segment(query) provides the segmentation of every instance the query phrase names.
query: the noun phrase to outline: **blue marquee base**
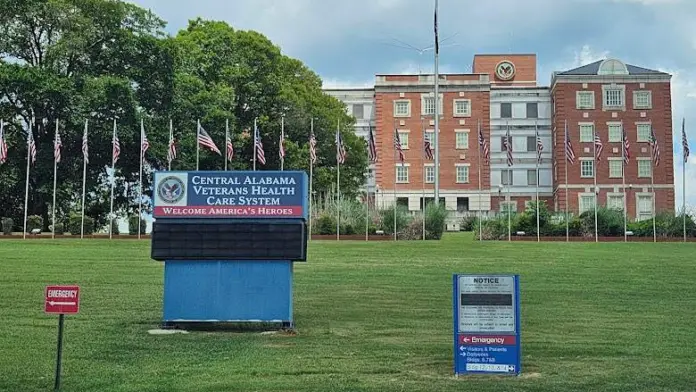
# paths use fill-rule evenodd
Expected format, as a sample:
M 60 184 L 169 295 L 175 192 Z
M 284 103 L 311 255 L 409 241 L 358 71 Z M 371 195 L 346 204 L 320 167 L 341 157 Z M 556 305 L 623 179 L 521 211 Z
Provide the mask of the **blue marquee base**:
M 195 260 L 189 261 L 177 260 L 173 261 L 165 260 L 164 285 L 163 316 L 165 323 L 185 322 L 254 322 L 293 323 L 292 293 L 293 263 L 289 261 L 232 261 L 228 260 L 212 261 Z

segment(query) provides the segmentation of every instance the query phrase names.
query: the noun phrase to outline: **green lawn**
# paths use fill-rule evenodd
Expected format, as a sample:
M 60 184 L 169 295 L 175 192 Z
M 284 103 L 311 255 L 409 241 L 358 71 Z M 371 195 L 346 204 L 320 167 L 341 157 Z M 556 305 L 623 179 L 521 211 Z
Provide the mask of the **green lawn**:
M 696 244 L 668 243 L 542 243 L 472 242 L 470 234 L 455 234 L 437 242 L 311 242 L 308 262 L 295 264 L 295 302 L 296 336 L 263 335 L 259 333 L 205 332 L 159 336 L 147 334 L 161 322 L 163 264 L 149 259 L 149 240 L 0 240 L 0 391 L 48 391 L 53 387 L 57 317 L 43 314 L 43 288 L 50 283 L 81 284 L 82 307 L 79 315 L 66 318 L 63 387 L 65 391 L 540 391 L 694 391 L 696 387 Z M 452 377 L 451 274 L 474 272 L 521 274 L 523 375 L 519 377 Z

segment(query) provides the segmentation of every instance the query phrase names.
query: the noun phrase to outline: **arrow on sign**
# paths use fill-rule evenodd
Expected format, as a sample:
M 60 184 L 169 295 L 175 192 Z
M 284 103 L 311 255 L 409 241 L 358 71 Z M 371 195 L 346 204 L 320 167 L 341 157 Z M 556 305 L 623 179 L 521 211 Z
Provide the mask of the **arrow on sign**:
M 75 306 L 76 304 L 76 302 L 62 302 L 48 301 L 48 304 L 52 306 Z
M 463 340 L 463 342 L 467 343 L 471 341 L 471 339 L 467 337 L 465 337 L 461 340 Z
M 460 349 L 459 347 L 460 351 L 464 351 L 465 349 L 465 347 L 461 346 L 460 345 Z

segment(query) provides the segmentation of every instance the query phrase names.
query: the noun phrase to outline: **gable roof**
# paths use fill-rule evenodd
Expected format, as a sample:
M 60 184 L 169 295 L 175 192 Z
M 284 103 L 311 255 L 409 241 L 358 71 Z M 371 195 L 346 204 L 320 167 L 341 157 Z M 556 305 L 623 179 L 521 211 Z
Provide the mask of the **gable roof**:
M 599 70 L 601 65 L 607 59 L 603 59 L 580 67 L 565 71 L 556 73 L 556 75 L 562 76 L 563 75 L 598 75 Z M 628 64 L 625 64 L 629 75 L 670 75 L 665 72 L 649 69 Z

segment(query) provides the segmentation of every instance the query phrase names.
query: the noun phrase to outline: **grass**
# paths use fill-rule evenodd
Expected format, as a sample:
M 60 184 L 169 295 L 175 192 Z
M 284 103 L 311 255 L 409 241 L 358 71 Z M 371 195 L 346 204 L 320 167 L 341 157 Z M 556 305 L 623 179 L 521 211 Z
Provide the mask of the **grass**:
M 80 315 L 66 317 L 63 391 L 517 391 L 694 391 L 696 384 L 696 290 L 695 245 L 675 243 L 538 243 L 473 242 L 470 234 L 452 234 L 437 242 L 311 242 L 309 262 L 295 264 L 295 316 L 298 334 L 294 336 L 223 332 L 194 332 L 187 334 L 151 336 L 146 331 L 160 326 L 163 264 L 149 259 L 149 241 L 125 240 L 4 240 L 0 242 L 0 305 L 3 323 L 0 329 L 0 391 L 46 391 L 53 386 L 57 317 L 43 314 L 43 288 L 50 283 L 80 284 L 82 304 Z M 452 377 L 451 273 L 521 273 L 523 373 L 522 377 Z

